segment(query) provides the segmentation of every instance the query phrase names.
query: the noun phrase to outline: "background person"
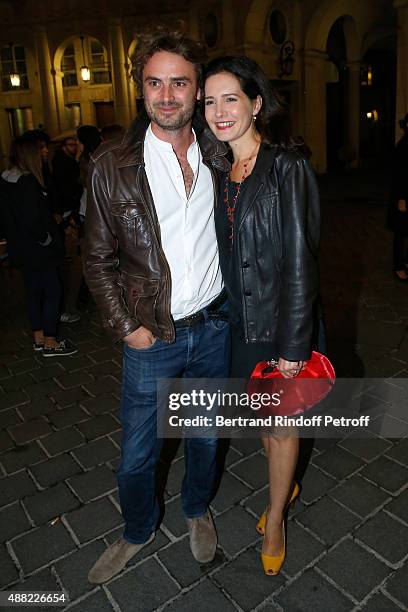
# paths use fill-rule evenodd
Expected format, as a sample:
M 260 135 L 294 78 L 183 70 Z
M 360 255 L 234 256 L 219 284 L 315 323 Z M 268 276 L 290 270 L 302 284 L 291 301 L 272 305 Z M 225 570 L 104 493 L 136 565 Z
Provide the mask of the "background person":
M 42 173 L 42 158 L 37 142 L 30 138 L 19 137 L 13 144 L 11 157 L 12 167 L 2 173 L 0 182 L 1 210 L 4 223 L 10 262 L 21 270 L 26 291 L 28 314 L 33 334 L 33 345 L 34 351 L 42 352 L 44 357 L 72 355 L 78 351 L 68 340 L 57 341 L 56 337 L 61 291 L 58 269 L 64 255 L 63 243 L 47 202 L 47 193 Z
M 232 171 L 225 175 L 215 216 L 221 268 L 229 300 L 232 338 L 232 378 L 249 378 L 257 362 L 274 359 L 278 361 L 278 368 L 284 377 L 295 377 L 303 367 L 311 352 L 314 306 L 318 291 L 317 251 L 319 238 L 319 198 L 314 173 L 308 162 L 296 152 L 296 145 L 286 132 L 287 119 L 284 107 L 272 93 L 265 75 L 253 60 L 243 56 L 214 59 L 208 66 L 205 75 L 205 113 L 208 124 L 219 140 L 230 145 L 233 156 Z M 298 438 L 292 432 L 280 433 L 263 438 L 268 457 L 270 504 L 258 524 L 258 530 L 264 534 L 262 558 L 265 573 L 273 575 L 279 572 L 285 557 L 285 534 L 284 515 L 288 504 L 299 492 L 293 480 L 298 456 Z
M 393 269 L 397 279 L 404 282 L 408 281 L 408 251 L 406 242 L 408 237 L 408 113 L 404 118 L 400 120 L 400 126 L 403 132 L 403 135 L 396 145 L 393 158 L 392 171 L 391 199 L 388 218 L 388 225 L 394 231 L 393 242 Z

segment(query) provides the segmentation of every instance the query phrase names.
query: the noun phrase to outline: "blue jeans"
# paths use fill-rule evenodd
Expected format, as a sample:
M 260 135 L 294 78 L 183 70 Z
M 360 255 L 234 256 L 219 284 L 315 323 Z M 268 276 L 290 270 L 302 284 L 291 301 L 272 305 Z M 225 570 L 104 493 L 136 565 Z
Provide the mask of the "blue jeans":
M 155 471 L 163 441 L 157 438 L 157 380 L 163 378 L 192 377 L 227 378 L 229 374 L 230 348 L 229 324 L 225 321 L 211 319 L 207 319 L 195 326 L 176 329 L 176 342 L 169 344 L 157 339 L 149 349 L 134 349 L 124 344 L 123 357 L 123 379 L 121 408 L 122 436 L 122 458 L 118 473 L 120 503 L 125 523 L 124 539 L 136 544 L 145 542 L 156 528 L 159 517 L 159 506 L 155 490 Z M 185 438 L 185 472 L 181 493 L 183 510 L 188 519 L 204 515 L 214 494 L 218 476 L 216 459 L 218 443 L 217 438 Z

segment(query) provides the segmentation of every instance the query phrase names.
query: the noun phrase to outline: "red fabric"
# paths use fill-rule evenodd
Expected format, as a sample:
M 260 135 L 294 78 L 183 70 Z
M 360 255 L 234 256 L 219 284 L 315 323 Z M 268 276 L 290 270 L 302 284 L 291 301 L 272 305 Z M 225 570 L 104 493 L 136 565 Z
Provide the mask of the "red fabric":
M 335 382 L 335 373 L 334 368 L 329 359 L 323 354 L 313 351 L 311 359 L 307 363 L 304 369 L 294 378 L 284 378 L 276 368 L 271 371 L 267 371 L 270 367 L 266 361 L 258 363 L 252 373 L 248 384 L 247 391 L 251 396 L 255 393 L 267 393 L 271 395 L 279 393 L 280 397 L 280 404 L 274 406 L 272 402 L 257 413 L 263 416 L 267 414 L 287 416 L 300 414 L 311 408 L 324 399 L 331 390 Z

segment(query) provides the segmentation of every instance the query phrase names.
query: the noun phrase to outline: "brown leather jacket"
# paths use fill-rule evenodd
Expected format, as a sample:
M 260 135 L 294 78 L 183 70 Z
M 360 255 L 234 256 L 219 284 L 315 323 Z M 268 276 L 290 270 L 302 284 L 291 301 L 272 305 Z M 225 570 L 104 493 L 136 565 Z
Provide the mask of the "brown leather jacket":
M 84 273 L 86 281 L 101 313 L 103 324 L 108 330 L 114 341 L 118 341 L 142 325 L 149 329 L 154 336 L 168 342 L 174 342 L 175 331 L 170 309 L 171 285 L 170 269 L 161 244 L 160 228 L 144 165 L 143 154 L 144 136 L 150 121 L 144 118 L 135 122 L 121 141 L 116 140 L 103 145 L 94 153 L 89 170 L 88 198 L 85 229 L 84 254 Z M 229 170 L 229 164 L 225 157 L 227 150 L 224 144 L 218 142 L 208 129 L 194 124 L 204 163 L 209 167 L 213 178 L 215 203 L 219 188 L 218 171 Z

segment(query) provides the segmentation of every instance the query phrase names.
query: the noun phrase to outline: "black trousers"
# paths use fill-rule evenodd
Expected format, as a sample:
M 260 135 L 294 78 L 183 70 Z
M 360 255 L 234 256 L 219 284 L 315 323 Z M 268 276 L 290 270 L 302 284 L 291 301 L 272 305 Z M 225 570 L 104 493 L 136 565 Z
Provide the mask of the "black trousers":
M 61 284 L 57 268 L 50 267 L 45 269 L 25 270 L 22 271 L 26 290 L 26 299 L 29 319 L 32 331 L 38 331 L 43 330 L 45 336 L 56 336 L 57 324 L 59 318 L 60 302 L 62 293 Z

